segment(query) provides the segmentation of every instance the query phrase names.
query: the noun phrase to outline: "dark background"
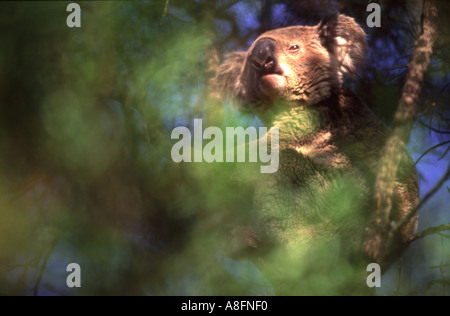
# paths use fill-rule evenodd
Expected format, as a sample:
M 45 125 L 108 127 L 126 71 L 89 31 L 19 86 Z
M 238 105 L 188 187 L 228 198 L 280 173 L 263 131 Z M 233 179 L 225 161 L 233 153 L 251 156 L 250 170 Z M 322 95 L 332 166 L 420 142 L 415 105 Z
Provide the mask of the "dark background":
M 250 213 L 252 189 L 245 180 L 233 180 L 234 164 L 173 163 L 169 152 L 175 142 L 169 137 L 175 126 L 191 126 L 193 118 L 204 118 L 204 126 L 260 126 L 257 118 L 239 113 L 229 103 L 209 102 L 207 86 L 215 67 L 227 52 L 247 49 L 253 40 L 264 31 L 288 25 L 315 25 L 328 14 L 338 11 L 354 18 L 368 33 L 369 51 L 367 62 L 357 79 L 346 82 L 386 124 L 390 125 L 399 101 L 408 63 L 414 47 L 415 33 L 420 30 L 421 1 L 375 1 L 382 6 L 381 28 L 368 28 L 366 24 L 368 1 L 224 1 L 149 0 L 145 1 L 81 1 L 82 28 L 67 28 L 67 1 L 0 2 L 0 294 L 34 295 L 121 294 L 179 295 L 240 294 L 274 294 L 270 284 L 249 261 L 233 261 L 222 253 L 231 228 Z M 414 125 L 408 148 L 414 160 L 426 153 L 417 164 L 422 197 L 438 182 L 449 164 L 450 132 L 450 6 L 446 1 L 438 1 L 440 16 L 437 41 L 420 100 L 420 114 Z M 416 240 L 400 261 L 385 273 L 379 294 L 410 294 L 444 295 L 450 293 L 450 231 Z M 421 208 L 419 230 L 450 222 L 449 203 L 449 181 Z M 66 285 L 66 266 L 72 262 L 80 263 L 82 271 L 82 289 L 69 289 Z

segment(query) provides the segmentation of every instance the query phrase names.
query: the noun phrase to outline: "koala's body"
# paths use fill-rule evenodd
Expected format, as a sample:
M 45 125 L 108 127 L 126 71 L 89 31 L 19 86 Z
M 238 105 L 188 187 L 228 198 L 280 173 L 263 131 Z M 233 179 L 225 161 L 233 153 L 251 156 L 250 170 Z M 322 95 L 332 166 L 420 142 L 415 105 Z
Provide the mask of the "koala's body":
M 364 276 L 368 262 L 377 262 L 378 258 L 368 258 L 364 250 L 367 220 L 374 210 L 373 189 L 381 151 L 390 132 L 372 113 L 356 95 L 343 85 L 344 75 L 353 76 L 362 64 L 367 46 L 364 32 L 353 19 L 342 15 L 336 15 L 326 19 L 315 27 L 299 26 L 283 28 L 263 33 L 246 52 L 229 54 L 217 72 L 216 83 L 219 88 L 234 97 L 241 106 L 257 114 L 265 124 L 279 128 L 280 166 L 276 173 L 261 175 L 255 187 L 254 221 L 245 226 L 235 229 L 233 233 L 233 252 L 238 255 L 251 255 L 273 283 L 278 294 L 329 294 L 358 293 L 367 288 Z M 418 204 L 418 184 L 412 161 L 405 148 L 403 156 L 392 158 L 402 160 L 396 181 L 392 221 L 405 218 Z M 393 240 L 391 253 L 379 262 L 384 269 L 398 258 L 407 245 L 417 226 L 417 219 L 415 216 Z

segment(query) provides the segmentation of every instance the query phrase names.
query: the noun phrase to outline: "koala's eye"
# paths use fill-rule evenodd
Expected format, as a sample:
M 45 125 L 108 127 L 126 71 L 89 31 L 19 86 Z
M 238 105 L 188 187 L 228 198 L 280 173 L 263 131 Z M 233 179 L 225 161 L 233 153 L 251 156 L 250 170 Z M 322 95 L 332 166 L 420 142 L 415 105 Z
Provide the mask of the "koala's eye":
M 300 48 L 299 45 L 295 44 L 293 46 L 292 44 L 289 48 L 289 51 L 292 52 L 297 52 L 299 49 Z

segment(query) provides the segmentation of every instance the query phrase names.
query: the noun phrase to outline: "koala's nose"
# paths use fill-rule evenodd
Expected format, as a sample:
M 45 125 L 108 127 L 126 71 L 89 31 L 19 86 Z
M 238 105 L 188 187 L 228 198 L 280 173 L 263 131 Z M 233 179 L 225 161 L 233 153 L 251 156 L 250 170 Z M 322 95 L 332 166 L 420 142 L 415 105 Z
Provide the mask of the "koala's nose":
M 251 56 L 251 66 L 259 72 L 264 74 L 269 73 L 274 73 L 277 67 L 276 63 L 275 54 L 275 40 L 268 38 L 262 38 L 256 43 L 252 51 Z

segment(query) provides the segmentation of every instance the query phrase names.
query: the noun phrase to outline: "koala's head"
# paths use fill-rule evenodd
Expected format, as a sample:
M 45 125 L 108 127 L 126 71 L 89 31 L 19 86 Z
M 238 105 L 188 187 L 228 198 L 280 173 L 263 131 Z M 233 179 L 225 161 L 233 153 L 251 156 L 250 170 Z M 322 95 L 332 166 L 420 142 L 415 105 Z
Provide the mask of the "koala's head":
M 247 52 L 240 52 L 228 54 L 225 61 L 220 65 L 215 80 L 218 88 L 237 98 L 241 104 L 256 110 L 263 110 L 270 107 L 277 99 L 304 105 L 312 105 L 328 98 L 334 91 L 338 91 L 342 84 L 344 74 L 354 75 L 363 61 L 367 45 L 364 31 L 352 18 L 342 15 L 334 15 L 325 19 L 315 27 L 302 26 L 296 26 L 277 29 L 262 34 L 252 45 Z

